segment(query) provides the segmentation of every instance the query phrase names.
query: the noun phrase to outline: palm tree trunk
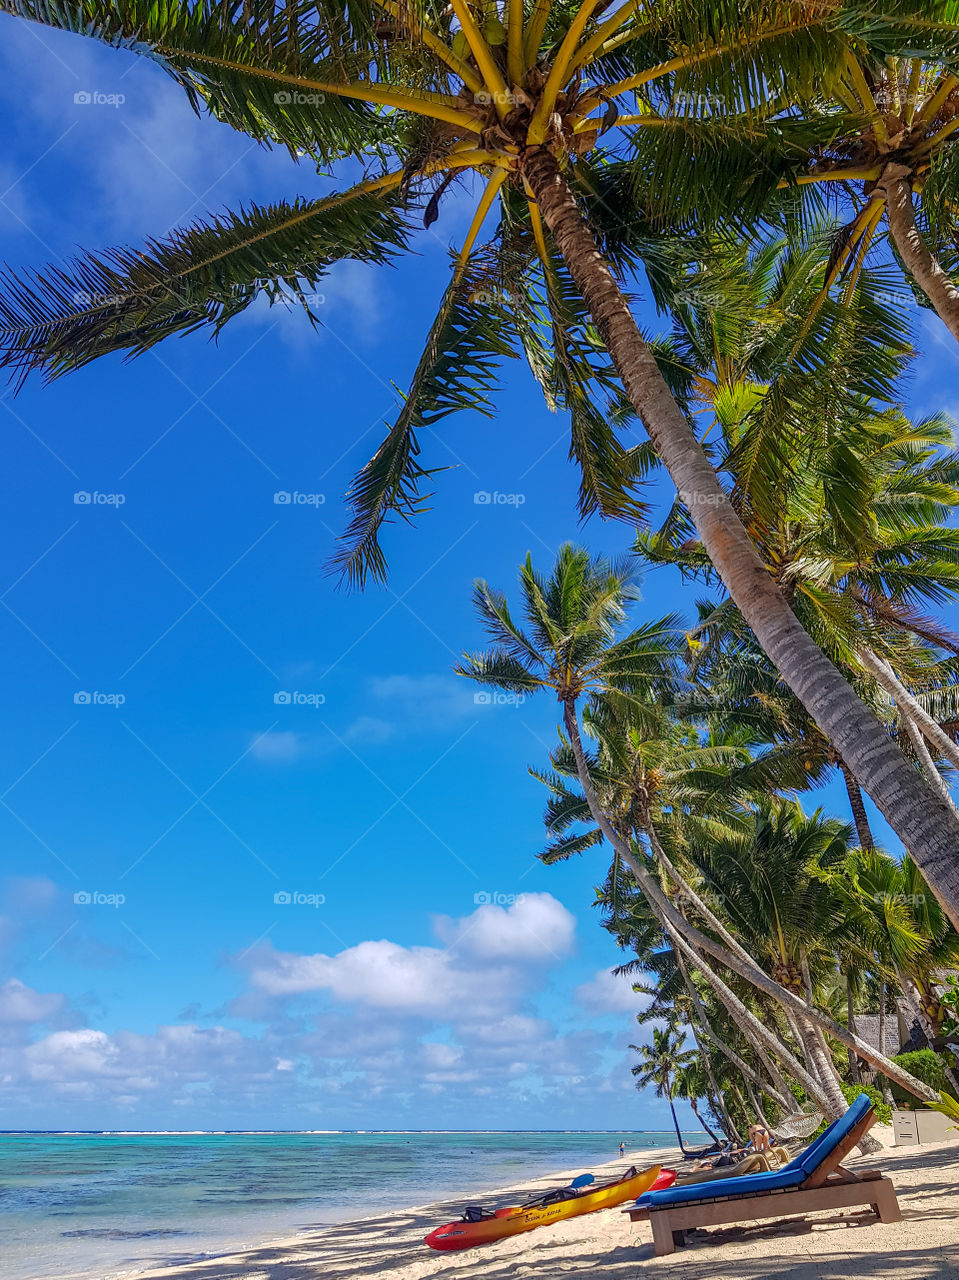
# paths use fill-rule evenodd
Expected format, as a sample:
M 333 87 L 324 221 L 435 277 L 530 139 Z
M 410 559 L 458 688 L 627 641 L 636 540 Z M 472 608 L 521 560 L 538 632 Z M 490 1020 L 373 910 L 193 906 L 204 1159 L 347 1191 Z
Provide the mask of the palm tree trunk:
M 810 1051 L 815 1055 L 816 1071 L 833 1106 L 841 1106 L 841 1115 L 848 1106 L 841 1087 L 841 1080 L 822 1030 L 819 1026 L 807 1021 L 800 1020 L 800 1032 L 810 1032 Z M 802 978 L 808 1002 L 813 1003 L 814 994 L 807 957 L 804 953 L 801 960 Z M 861 1151 L 865 1154 L 870 1154 L 881 1149 L 881 1145 L 876 1138 L 866 1133 L 858 1144 Z
M 674 940 L 678 938 L 684 951 L 702 971 L 718 994 L 720 983 L 731 999 L 735 998 L 703 961 L 703 954 L 709 954 L 788 1010 L 814 1022 L 893 1079 L 906 1090 L 924 1101 L 936 1101 L 935 1091 L 890 1061 L 881 1053 L 826 1015 L 780 985 L 753 962 L 700 931 L 676 910 L 653 877 L 635 857 L 631 848 L 611 824 L 596 796 L 582 744 L 575 699 L 568 697 L 563 702 L 565 724 L 576 763 L 578 776 L 591 814 L 605 838 L 630 869 L 640 891 Z M 785 1063 L 781 1053 L 783 1046 L 741 1003 L 737 1002 L 762 1041 Z M 808 1079 L 808 1075 L 797 1062 L 796 1066 Z M 791 1062 L 788 1067 L 790 1074 L 796 1074 Z
M 859 842 L 861 848 L 870 851 L 874 850 L 875 846 L 863 799 L 862 791 L 848 767 L 840 757 L 838 763 L 843 776 Z
M 722 1092 L 716 1084 L 716 1109 L 723 1119 L 727 1138 L 740 1146 L 744 1145 L 744 1137 L 740 1132 L 734 1118 L 729 1110 Z
M 884 980 L 879 981 L 879 1006 L 878 1033 L 880 1050 L 884 1053 L 885 1047 L 887 988 Z M 878 1078 L 881 1083 L 881 1091 L 885 1102 L 890 1105 L 894 1105 L 894 1099 L 887 1078 L 881 1073 Z
M 911 275 L 932 304 L 936 312 L 955 338 L 959 341 L 959 291 L 927 246 L 916 224 L 910 179 L 912 170 L 903 165 L 892 163 L 886 165 L 879 182 L 886 192 L 887 220 L 892 240 Z
M 744 1079 L 752 1081 L 756 1087 L 767 1093 L 781 1106 L 788 1108 L 791 1104 L 792 1099 L 787 1086 L 785 1094 L 780 1093 L 776 1086 L 765 1080 L 714 1030 L 711 1028 L 707 1033 L 709 1038 L 733 1066 L 740 1072 Z
M 781 1096 L 783 1103 L 787 1103 L 792 1099 L 788 1086 L 774 1060 L 756 1036 L 750 1027 L 745 1027 L 742 1033 L 758 1059 L 766 1070 Z M 763 1081 L 760 1086 L 768 1091 L 770 1087 Z
M 845 1113 L 848 1105 L 837 1081 L 830 1056 L 818 1028 L 807 1020 L 799 1018 L 796 1022 L 804 1059 L 808 1067 L 816 1077 L 828 1101 L 830 1119 Z
M 822 1065 L 824 1083 L 831 1082 L 841 1094 L 841 1078 L 822 1030 L 817 1024 L 810 1024 L 820 1049 L 819 1059 Z M 814 991 L 810 973 L 807 955 L 803 954 L 801 958 L 801 972 L 807 1002 L 812 1006 L 815 1002 Z
M 720 1138 L 714 1131 L 702 1116 L 697 1105 L 697 1100 L 691 1096 L 688 1100 L 696 1118 L 703 1130 L 708 1133 L 715 1143 L 720 1144 Z
M 904 728 L 918 759 L 920 771 L 940 793 L 946 803 L 955 808 L 948 786 L 939 771 L 926 745 L 926 741 L 907 709 L 899 707 L 899 721 Z
M 744 961 L 753 966 L 755 962 L 706 903 L 701 898 L 668 857 L 660 841 L 654 824 L 650 820 L 644 829 L 657 860 L 684 897 L 701 915 L 717 934 L 722 942 Z M 739 1029 L 773 1078 L 781 1079 L 772 1060 L 748 1023 L 743 1023 Z M 813 1004 L 811 992 L 807 991 L 807 1000 Z M 828 1053 L 823 1043 L 824 1052 Z
M 959 747 L 926 711 L 918 701 L 899 680 L 891 666 L 867 648 L 859 650 L 859 657 L 863 664 L 889 696 L 894 700 L 901 715 L 910 720 L 932 746 L 955 766 L 959 767 Z
M 685 1155 L 686 1149 L 678 1122 L 671 1091 L 667 1096 L 680 1150 Z
M 756 1019 L 748 1008 L 720 978 L 693 946 L 682 937 L 668 920 L 662 918 L 663 925 L 672 940 L 698 967 L 739 1028 L 749 1025 L 763 1042 L 780 1058 L 785 1068 L 832 1119 L 837 1118 L 845 1108 L 832 1114 L 832 1104 L 816 1078 L 779 1040 L 777 1036 Z M 657 904 L 652 903 L 653 911 Z
M 670 1105 L 670 1114 L 672 1117 L 672 1128 L 676 1130 L 676 1142 L 679 1142 L 682 1155 L 686 1156 L 686 1149 L 682 1140 L 682 1135 L 680 1131 L 680 1124 L 676 1117 L 676 1108 L 673 1104 L 672 1099 L 672 1086 L 667 1079 L 666 1086 L 666 1100 Z
M 721 1095 L 714 1073 L 709 1049 L 702 1038 L 712 1034 L 703 1009 L 682 958 L 678 951 L 674 952 L 687 989 L 695 996 L 694 1009 L 695 1016 L 690 1019 L 690 1025 L 707 1081 L 707 1098 L 714 1117 L 721 1113 L 728 1123 L 729 1117 L 725 1111 L 717 1112 L 714 1097 Z M 712 1128 L 705 1122 L 697 1108 L 695 1099 L 690 1097 L 690 1104 L 700 1123 L 715 1141 L 720 1141 Z M 697 1021 L 702 1021 L 702 1031 Z
M 693 1005 L 693 1009 L 705 1035 L 710 1039 L 733 1066 L 746 1078 L 752 1077 L 761 1088 L 769 1092 L 780 1105 L 788 1106 L 790 1095 L 788 1087 L 772 1061 L 762 1050 L 759 1055 L 772 1071 L 773 1078 L 778 1080 L 778 1086 L 771 1088 L 720 1036 L 709 1022 L 708 1016 L 690 975 L 681 950 L 674 942 L 673 949 Z M 744 1026 L 736 1022 L 739 1029 L 756 1050 L 758 1045 L 747 1033 Z M 694 1023 L 694 1033 L 699 1044 L 699 1038 Z
M 745 1102 L 740 1091 L 734 1082 L 731 1082 L 731 1088 L 740 1106 L 742 1113 L 746 1120 L 748 1126 L 749 1118 L 749 1112 Z
M 856 1034 L 855 1009 L 855 989 L 854 980 L 851 970 L 846 975 L 847 1026 L 852 1033 Z M 858 1056 L 853 1049 L 849 1048 L 847 1050 L 850 1080 L 854 1083 L 861 1083 L 861 1077 L 858 1065 Z M 881 1043 L 879 1048 L 885 1048 Z
M 771 1133 L 773 1129 L 763 1111 L 761 1103 L 748 1079 L 744 1077 L 744 1083 L 758 1121 Z
M 521 166 L 569 272 L 582 294 L 632 403 L 691 516 L 710 559 L 765 652 L 914 856 L 916 862 L 949 903 L 952 920 L 959 928 L 959 818 L 924 784 L 868 708 L 804 630 L 762 562 L 685 417 L 671 393 L 617 283 L 601 253 L 551 152 L 544 146 L 527 149 Z

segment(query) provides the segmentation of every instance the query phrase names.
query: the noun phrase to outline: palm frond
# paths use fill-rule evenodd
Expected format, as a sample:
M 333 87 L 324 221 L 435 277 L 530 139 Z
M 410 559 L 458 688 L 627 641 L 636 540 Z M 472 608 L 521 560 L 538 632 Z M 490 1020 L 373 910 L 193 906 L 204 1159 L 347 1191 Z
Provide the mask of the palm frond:
M 21 382 L 31 370 L 41 370 L 52 379 L 108 353 L 121 351 L 136 357 L 173 334 L 186 334 L 207 325 L 215 333 L 263 294 L 273 303 L 300 303 L 315 321 L 309 298 L 333 263 L 345 259 L 383 264 L 406 244 L 406 227 L 395 195 L 370 193 L 363 184 L 351 191 L 317 200 L 256 206 L 193 223 L 139 249 L 120 248 L 79 258 L 67 267 L 52 264 L 36 272 L 18 274 L 9 269 L 0 273 L 0 364 Z
M 493 295 L 479 293 L 470 272 L 453 278 L 444 295 L 399 414 L 380 448 L 356 477 L 347 495 L 354 514 L 330 567 L 354 585 L 362 586 L 368 578 L 384 580 L 387 564 L 380 542 L 382 526 L 392 515 L 409 522 L 426 508 L 422 485 L 437 473 L 420 465 L 418 432 L 459 411 L 472 410 L 491 417 L 490 395 L 501 360 L 515 356 L 506 307 Z

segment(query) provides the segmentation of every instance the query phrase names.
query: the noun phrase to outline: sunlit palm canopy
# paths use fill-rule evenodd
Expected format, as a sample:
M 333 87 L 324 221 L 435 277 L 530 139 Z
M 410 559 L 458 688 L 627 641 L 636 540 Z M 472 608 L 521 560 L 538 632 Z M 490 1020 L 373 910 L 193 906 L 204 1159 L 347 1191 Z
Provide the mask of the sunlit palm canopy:
M 705 878 L 705 887 L 723 903 L 724 911 L 749 949 L 777 980 L 799 992 L 802 988 L 802 964 L 804 957 L 815 970 L 817 958 L 831 968 L 836 950 L 850 944 L 857 936 L 856 920 L 850 917 L 829 881 L 829 874 L 845 862 L 853 835 L 852 828 L 819 812 L 807 817 L 797 803 L 759 804 L 747 829 L 729 833 L 695 849 L 693 856 Z
M 823 298 L 833 289 L 842 294 L 854 283 L 871 249 L 884 239 L 888 197 L 881 180 L 888 166 L 895 166 L 914 192 L 918 233 L 952 280 L 959 280 L 959 69 L 959 4 L 954 0 L 887 0 L 885 4 L 846 8 L 838 20 L 849 40 L 838 71 L 823 82 L 823 95 L 812 111 L 823 120 L 829 118 L 857 123 L 839 128 L 824 145 L 814 145 L 795 174 L 783 207 L 787 217 L 799 212 L 819 218 L 825 209 L 842 213 L 843 225 L 831 236 L 831 251 L 822 280 Z M 919 306 L 933 305 L 906 273 L 906 282 Z
M 330 196 L 253 206 L 192 224 L 138 248 L 117 248 L 0 280 L 0 358 L 18 379 L 36 368 L 52 378 L 109 352 L 139 355 L 167 336 L 209 326 L 215 332 L 258 297 L 304 299 L 332 264 L 347 257 L 382 264 L 410 246 L 416 223 L 434 221 L 449 183 L 466 180 L 476 206 L 411 385 L 381 447 L 356 479 L 350 495 L 355 514 L 336 562 L 353 582 L 385 573 L 380 527 L 390 515 L 408 519 L 423 509 L 431 471 L 420 457 L 421 431 L 458 409 L 489 410 L 501 360 L 524 353 L 550 404 L 571 416 L 571 454 L 581 465 L 580 512 L 635 519 L 645 512 L 637 490 L 653 459 L 646 444 L 630 445 L 608 412 L 622 400 L 607 354 L 555 249 L 523 176 L 524 156 L 544 146 L 557 156 L 608 259 L 627 275 L 643 260 L 653 289 L 668 273 L 662 233 L 707 224 L 722 213 L 754 218 L 813 145 L 825 145 L 847 125 L 841 112 L 811 121 L 788 107 L 809 100 L 839 71 L 848 39 L 839 20 L 848 6 L 763 0 L 638 0 L 290 0 L 0 0 L 0 10 L 148 57 L 174 77 L 197 107 L 268 145 L 283 145 L 302 162 L 366 170 L 362 180 Z M 652 191 L 661 195 L 646 211 L 639 207 Z
M 959 595 L 959 534 L 950 524 L 959 505 L 959 462 L 952 423 L 942 415 L 912 423 L 895 404 L 897 379 L 910 349 L 901 321 L 880 305 L 885 275 L 872 269 L 861 273 L 848 305 L 828 300 L 810 321 L 825 249 L 816 237 L 807 247 L 771 242 L 750 253 L 740 247 L 718 251 L 682 281 L 671 330 L 657 346 L 687 413 L 699 419 L 705 444 L 760 555 L 810 633 L 837 664 L 855 668 L 863 641 L 878 650 L 919 639 L 934 646 L 950 648 L 950 636 L 927 613 Z M 678 501 L 656 534 L 640 536 L 639 551 L 653 562 L 669 562 L 708 580 L 713 573 L 688 511 Z M 713 625 L 704 617 L 701 634 Z

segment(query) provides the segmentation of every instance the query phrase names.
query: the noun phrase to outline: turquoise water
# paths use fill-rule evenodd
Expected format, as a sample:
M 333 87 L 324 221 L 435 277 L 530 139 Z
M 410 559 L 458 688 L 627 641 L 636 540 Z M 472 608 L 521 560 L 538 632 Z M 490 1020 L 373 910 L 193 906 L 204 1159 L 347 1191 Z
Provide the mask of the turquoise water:
M 248 1134 L 32 1134 L 0 1135 L 0 1232 L 4 1280 L 36 1280 L 72 1276 L 107 1277 L 194 1258 L 386 1210 L 408 1207 L 463 1192 L 465 1196 L 567 1169 L 583 1169 L 618 1158 L 620 1138 L 627 1141 L 627 1154 L 638 1156 L 654 1147 L 675 1146 L 675 1136 L 667 1132 L 626 1132 Z

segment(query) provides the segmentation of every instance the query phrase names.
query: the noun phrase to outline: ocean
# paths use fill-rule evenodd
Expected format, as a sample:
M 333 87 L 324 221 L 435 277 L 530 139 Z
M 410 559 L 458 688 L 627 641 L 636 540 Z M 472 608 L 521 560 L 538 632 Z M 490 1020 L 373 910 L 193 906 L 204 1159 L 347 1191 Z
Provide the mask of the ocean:
M 615 1132 L 443 1132 L 140 1134 L 0 1134 L 0 1228 L 4 1280 L 95 1277 L 99 1280 L 202 1257 L 384 1211 L 419 1205 L 463 1192 L 465 1205 L 476 1193 L 571 1168 L 584 1171 L 618 1157 L 621 1138 L 627 1142 L 627 1155 L 640 1160 L 652 1147 L 675 1147 L 675 1135 L 665 1131 Z

